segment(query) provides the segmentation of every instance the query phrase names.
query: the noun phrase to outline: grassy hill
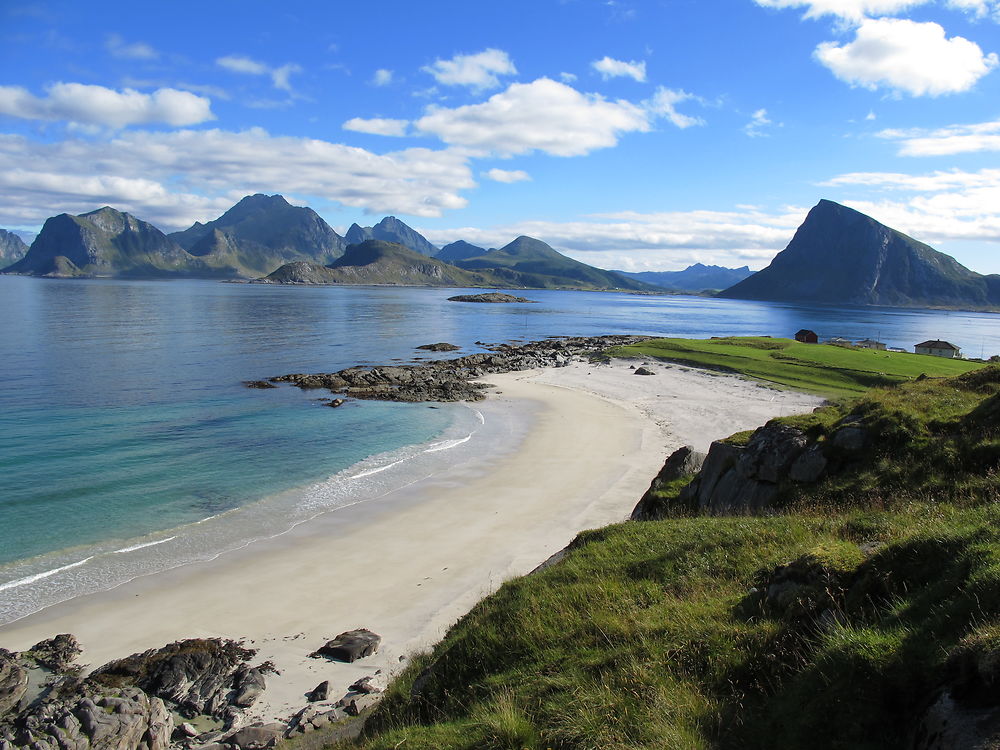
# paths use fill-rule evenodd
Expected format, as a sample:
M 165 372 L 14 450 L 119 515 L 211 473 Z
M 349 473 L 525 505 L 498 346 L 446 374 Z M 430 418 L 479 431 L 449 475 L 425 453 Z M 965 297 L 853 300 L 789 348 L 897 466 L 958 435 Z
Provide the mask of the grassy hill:
M 621 289 L 639 291 L 663 291 L 657 287 L 582 263 L 561 254 L 542 241 L 525 236 L 521 236 L 502 248 L 490 251 L 480 256 L 452 261 L 455 265 L 468 270 L 486 271 L 501 279 L 508 285 L 537 288 Z
M 869 436 L 869 447 L 819 483 L 788 485 L 784 508 L 767 517 L 699 517 L 679 506 L 666 520 L 624 523 L 580 534 L 561 561 L 529 576 L 509 581 L 460 620 L 432 652 L 416 659 L 395 682 L 354 746 L 371 750 L 606 750 L 682 748 L 851 749 L 950 747 L 947 733 L 1000 720 L 1000 487 L 1000 367 L 991 366 L 948 379 L 929 378 L 880 388 L 806 416 L 775 421 L 804 428 L 813 444 L 829 448 L 838 428 L 861 425 Z M 661 491 L 668 505 L 685 482 L 679 481 Z
M 944 376 L 957 375 L 982 367 L 981 363 L 906 353 L 869 350 L 822 344 L 807 344 L 788 339 L 761 337 L 733 337 L 702 340 L 673 338 L 655 339 L 612 351 L 613 356 L 648 357 L 744 375 L 792 389 L 829 396 L 857 395 L 872 387 L 897 384 L 921 376 Z

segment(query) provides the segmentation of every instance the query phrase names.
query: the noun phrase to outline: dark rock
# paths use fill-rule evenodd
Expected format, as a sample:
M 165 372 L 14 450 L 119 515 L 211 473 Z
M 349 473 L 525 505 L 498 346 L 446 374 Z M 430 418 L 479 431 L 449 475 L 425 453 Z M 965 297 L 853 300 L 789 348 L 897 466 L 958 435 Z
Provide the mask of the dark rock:
M 266 681 L 262 670 L 258 668 L 245 669 L 245 665 L 238 670 L 234 679 L 234 693 L 230 701 L 232 705 L 244 708 L 252 705 L 266 688 Z
M 828 464 L 820 446 L 814 444 L 795 459 L 788 472 L 789 478 L 797 482 L 810 483 L 817 481 L 822 475 Z
M 381 642 L 382 637 L 366 629 L 357 629 L 339 634 L 336 638 L 328 642 L 310 656 L 315 658 L 324 657 L 331 659 L 350 663 L 373 654 L 376 652 Z
M 349 716 L 356 717 L 376 704 L 380 698 L 374 694 L 368 694 L 366 695 L 359 695 L 355 697 L 345 697 L 341 702 L 344 712 Z
M 807 446 L 808 441 L 803 431 L 797 428 L 774 422 L 770 422 L 754 432 L 740 459 L 740 470 L 745 476 L 761 481 L 776 483 L 787 474 L 789 468 Z
M 244 381 L 244 385 L 248 388 L 253 389 L 267 389 L 276 388 L 277 386 L 270 382 L 263 380 L 253 380 L 249 381 Z
M 438 343 L 418 346 L 415 348 L 422 350 L 426 350 L 438 352 L 458 351 L 461 347 L 445 342 L 440 342 Z
M 283 738 L 286 730 L 285 725 L 280 723 L 245 727 L 226 737 L 225 741 L 243 750 L 262 750 L 273 747 Z
M 694 450 L 692 446 L 683 446 L 672 453 L 668 458 L 648 489 L 632 512 L 631 519 L 636 521 L 657 520 L 664 517 L 668 509 L 663 504 L 657 494 L 662 486 L 685 476 L 695 475 L 702 468 L 706 455 Z
M 186 715 L 205 714 L 221 718 L 225 715 L 238 676 L 245 677 L 240 668 L 257 652 L 244 648 L 235 641 L 216 639 L 192 639 L 177 642 L 156 650 L 152 650 L 109 663 L 94 671 L 89 679 L 99 685 L 112 686 L 136 686 L 147 692 L 176 704 L 180 712 Z
M 345 399 L 341 399 L 333 399 L 328 402 L 327 406 L 335 408 L 342 406 L 346 401 Z
M 655 372 L 643 366 L 640 366 L 634 370 L 634 375 L 655 375 Z
M 317 685 L 308 695 L 308 700 L 311 702 L 316 702 L 325 701 L 329 699 L 330 683 L 327 679 Z
M 858 426 L 844 426 L 837 430 L 833 437 L 832 442 L 833 446 L 839 450 L 849 453 L 857 453 L 864 449 L 867 436 L 866 430 Z
M 82 650 L 76 638 L 70 634 L 60 634 L 50 639 L 39 642 L 26 652 L 27 656 L 33 659 L 39 664 L 56 672 L 64 672 L 69 669 Z
M 374 676 L 366 676 L 356 681 L 349 686 L 349 690 L 361 694 L 371 694 L 381 692 L 381 689 L 371 684 Z
M 500 293 L 492 292 L 472 295 L 458 295 L 448 298 L 448 301 L 482 303 L 534 303 L 534 301 L 521 297 Z

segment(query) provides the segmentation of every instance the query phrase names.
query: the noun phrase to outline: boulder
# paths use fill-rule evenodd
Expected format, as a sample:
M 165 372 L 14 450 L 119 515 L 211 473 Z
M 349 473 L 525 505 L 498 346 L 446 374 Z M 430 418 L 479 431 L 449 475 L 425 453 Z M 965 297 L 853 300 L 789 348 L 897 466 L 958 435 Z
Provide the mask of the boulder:
M 251 706 L 266 689 L 266 683 L 264 675 L 260 668 L 252 668 L 246 669 L 245 666 L 238 669 L 234 681 L 234 692 L 230 704 L 243 708 Z
M 655 372 L 643 366 L 640 366 L 634 370 L 633 375 L 645 375 L 647 376 L 651 375 L 655 375 Z
M 312 702 L 328 701 L 330 689 L 330 682 L 326 680 L 317 685 L 308 695 L 307 699 Z
M 225 742 L 234 745 L 242 750 L 262 750 L 273 747 L 283 738 L 286 730 L 285 724 L 280 723 L 251 726 L 242 728 L 225 738 Z
M 339 634 L 336 638 L 328 642 L 310 656 L 314 658 L 325 657 L 331 659 L 350 663 L 373 654 L 376 652 L 381 642 L 382 637 L 366 629 L 357 629 Z
M 684 446 L 674 451 L 666 460 L 663 467 L 652 481 L 650 486 L 632 512 L 631 520 L 643 521 L 663 518 L 668 510 L 663 504 L 657 494 L 661 487 L 682 477 L 694 475 L 701 469 L 705 459 L 705 454 L 695 451 L 692 446 Z
M 372 676 L 366 676 L 356 681 L 349 686 L 349 690 L 361 694 L 371 694 L 381 692 L 381 689 L 371 684 L 371 681 L 375 678 Z
M 839 450 L 849 453 L 858 453 L 863 450 L 866 442 L 867 434 L 865 429 L 859 426 L 853 425 L 849 425 L 840 428 L 834 435 L 832 441 L 833 446 Z
M 789 468 L 788 477 L 794 481 L 802 483 L 811 483 L 816 481 L 820 478 L 827 467 L 828 461 L 819 445 L 814 444 L 798 456 Z
M 268 389 L 277 388 L 277 386 L 270 382 L 262 380 L 252 380 L 250 381 L 244 381 L 245 387 L 252 389 Z

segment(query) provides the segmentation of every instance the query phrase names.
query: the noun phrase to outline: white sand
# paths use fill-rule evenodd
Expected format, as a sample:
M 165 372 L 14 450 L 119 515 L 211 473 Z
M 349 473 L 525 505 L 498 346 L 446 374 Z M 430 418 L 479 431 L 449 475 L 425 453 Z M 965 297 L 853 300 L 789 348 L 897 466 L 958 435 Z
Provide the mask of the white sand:
M 327 678 L 335 701 L 355 679 L 381 670 L 377 684 L 401 667 L 401 658 L 432 646 L 471 605 L 509 578 L 529 571 L 568 543 L 578 531 L 626 519 L 670 451 L 686 443 L 704 451 L 712 440 L 761 424 L 770 417 L 806 411 L 821 402 L 818 398 L 769 389 L 743 380 L 673 366 L 652 365 L 655 376 L 637 376 L 621 361 L 611 365 L 576 364 L 565 368 L 489 376 L 500 392 L 498 408 L 513 410 L 532 422 L 525 440 L 511 456 L 485 457 L 474 473 L 459 466 L 368 504 L 333 511 L 288 533 L 216 559 L 141 578 L 111 591 L 78 598 L 0 628 L 0 645 L 18 651 L 62 631 L 77 635 L 85 649 L 82 661 L 94 665 L 191 636 L 246 639 L 260 650 L 257 660 L 271 659 L 282 673 L 268 677 L 268 689 L 249 718 L 285 718 L 305 704 L 304 694 Z M 384 636 L 380 653 L 350 666 L 306 657 L 336 633 L 364 626 Z

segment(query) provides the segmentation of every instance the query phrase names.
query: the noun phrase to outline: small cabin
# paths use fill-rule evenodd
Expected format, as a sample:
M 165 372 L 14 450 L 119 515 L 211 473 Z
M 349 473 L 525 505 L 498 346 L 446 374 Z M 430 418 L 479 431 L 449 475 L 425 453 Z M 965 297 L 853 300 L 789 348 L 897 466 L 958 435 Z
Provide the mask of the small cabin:
M 818 336 L 814 331 L 807 329 L 800 329 L 794 336 L 795 340 L 804 343 L 818 343 Z
M 916 354 L 925 354 L 935 356 L 950 358 L 961 358 L 961 354 L 960 349 L 947 341 L 937 340 L 929 340 L 915 345 L 914 350 Z
M 887 349 L 887 347 L 885 343 L 869 339 L 865 339 L 854 343 L 856 347 L 860 348 L 883 351 Z
M 841 337 L 835 337 L 828 339 L 825 343 L 833 345 L 844 346 L 853 346 L 853 343 L 848 339 Z

